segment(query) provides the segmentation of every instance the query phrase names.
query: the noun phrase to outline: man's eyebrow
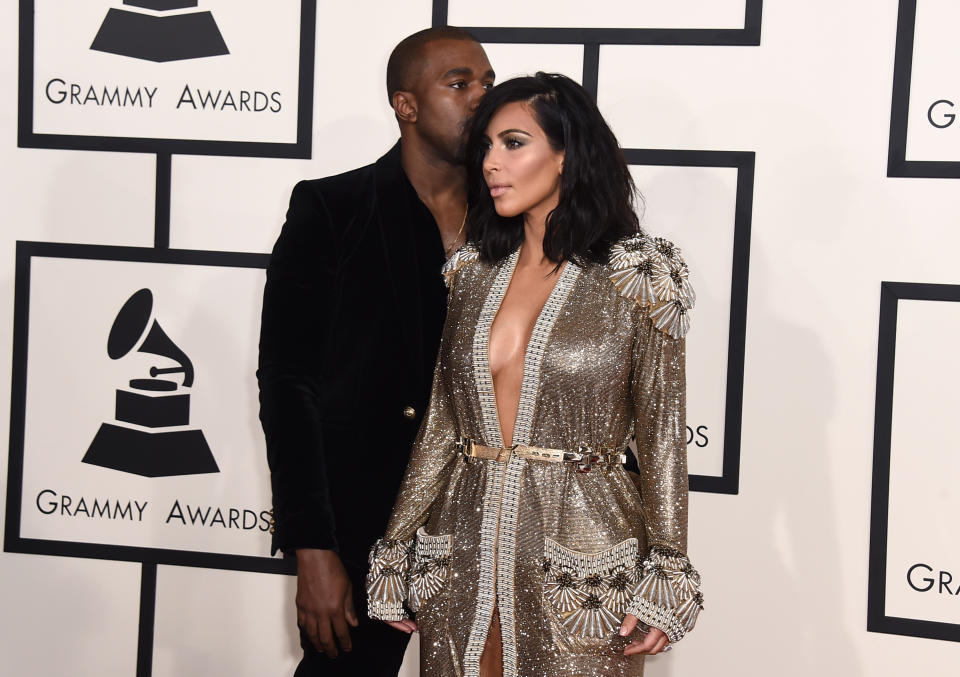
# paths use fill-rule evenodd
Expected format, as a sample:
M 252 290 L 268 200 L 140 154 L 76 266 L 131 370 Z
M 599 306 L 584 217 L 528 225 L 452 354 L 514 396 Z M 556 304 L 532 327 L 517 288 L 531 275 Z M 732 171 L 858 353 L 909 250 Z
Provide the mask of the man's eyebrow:
M 473 73 L 472 69 L 468 67 L 457 67 L 449 70 L 443 74 L 442 78 L 444 79 L 457 76 L 471 76 Z M 482 77 L 486 79 L 495 79 L 495 72 L 491 69 L 486 72 Z
M 473 72 L 471 68 L 467 67 L 457 67 L 449 70 L 443 74 L 442 78 L 446 79 L 447 78 L 457 76 L 467 76 L 472 75 Z

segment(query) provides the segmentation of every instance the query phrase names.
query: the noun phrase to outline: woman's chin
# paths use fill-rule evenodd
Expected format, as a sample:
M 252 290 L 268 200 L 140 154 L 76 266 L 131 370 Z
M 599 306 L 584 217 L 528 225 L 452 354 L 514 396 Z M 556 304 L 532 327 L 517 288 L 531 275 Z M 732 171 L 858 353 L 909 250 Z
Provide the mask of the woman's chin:
M 504 205 L 495 204 L 495 210 L 498 215 L 503 218 L 511 218 L 516 216 L 521 212 L 518 210 L 509 208 L 508 206 Z

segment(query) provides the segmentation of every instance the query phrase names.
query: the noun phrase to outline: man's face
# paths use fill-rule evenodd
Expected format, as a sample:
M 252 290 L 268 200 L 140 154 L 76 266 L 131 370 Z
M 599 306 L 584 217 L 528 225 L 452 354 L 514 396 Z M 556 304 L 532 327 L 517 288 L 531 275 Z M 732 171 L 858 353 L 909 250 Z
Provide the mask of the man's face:
M 495 76 L 482 46 L 478 43 L 468 40 L 441 39 L 428 43 L 423 50 L 422 66 L 412 88 L 417 100 L 418 108 L 417 129 L 419 135 L 433 147 L 435 151 L 448 161 L 462 163 L 465 123 L 476 108 L 481 98 L 493 85 Z

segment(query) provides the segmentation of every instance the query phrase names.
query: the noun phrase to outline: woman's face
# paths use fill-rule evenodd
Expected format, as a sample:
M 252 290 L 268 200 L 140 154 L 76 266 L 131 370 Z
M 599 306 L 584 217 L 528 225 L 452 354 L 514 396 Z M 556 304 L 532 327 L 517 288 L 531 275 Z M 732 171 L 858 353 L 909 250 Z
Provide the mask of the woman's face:
M 564 153 L 553 149 L 543 131 L 526 104 L 521 102 L 512 102 L 499 109 L 491 119 L 485 133 L 487 148 L 483 163 L 483 173 L 498 215 L 508 217 L 525 214 L 541 221 L 558 205 Z

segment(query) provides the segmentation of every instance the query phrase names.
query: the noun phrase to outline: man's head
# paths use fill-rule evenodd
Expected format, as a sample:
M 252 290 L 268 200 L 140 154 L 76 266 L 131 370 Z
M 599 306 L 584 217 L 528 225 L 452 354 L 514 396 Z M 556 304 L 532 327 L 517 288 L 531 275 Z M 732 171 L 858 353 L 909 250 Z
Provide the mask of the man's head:
M 482 46 L 465 30 L 453 27 L 438 27 L 424 30 L 407 37 L 396 46 L 389 59 L 387 69 L 387 89 L 389 98 L 404 137 L 416 136 L 429 151 L 450 162 L 462 162 L 463 136 L 466 121 L 486 91 L 493 86 L 494 74 Z

